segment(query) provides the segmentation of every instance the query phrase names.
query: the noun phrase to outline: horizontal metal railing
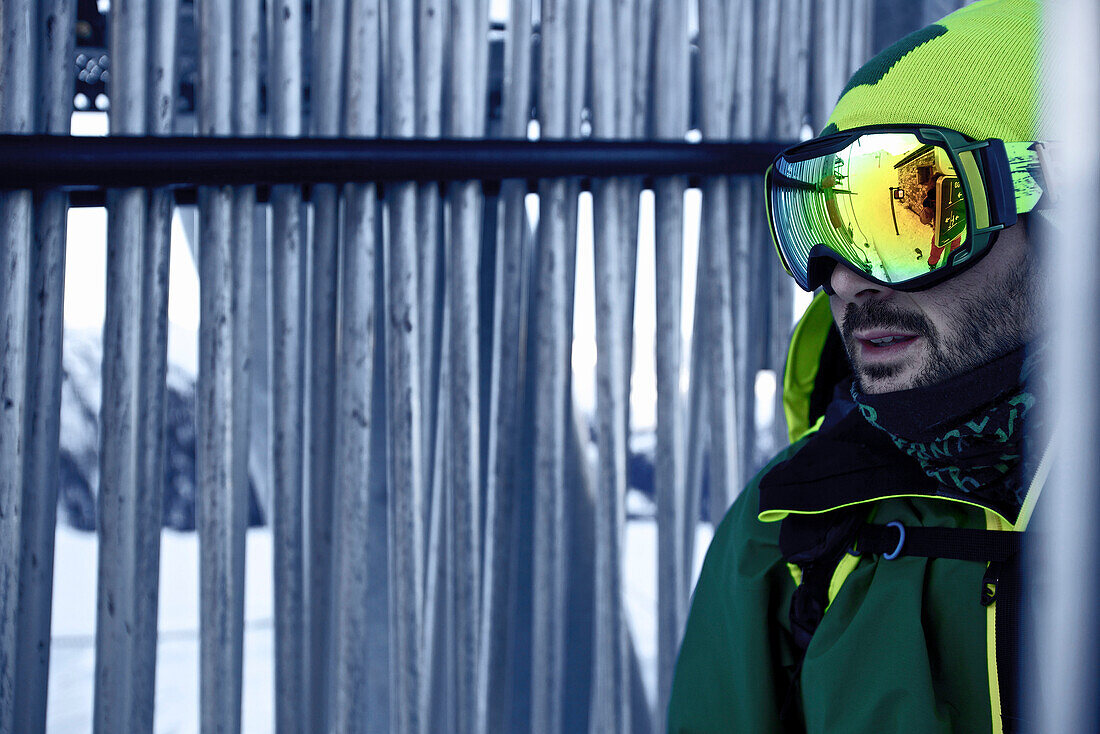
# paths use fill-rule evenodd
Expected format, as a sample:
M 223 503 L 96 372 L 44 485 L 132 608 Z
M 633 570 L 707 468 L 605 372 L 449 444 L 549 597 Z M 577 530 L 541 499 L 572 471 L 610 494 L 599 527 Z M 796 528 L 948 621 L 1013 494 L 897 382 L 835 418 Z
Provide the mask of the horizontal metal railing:
M 692 177 L 761 174 L 788 142 L 765 141 L 717 142 L 618 141 L 443 139 L 364 139 L 116 136 L 84 137 L 38 135 L 0 135 L 0 188 L 98 189 L 136 187 L 300 184 L 353 182 L 436 181 L 527 179 L 533 181 L 555 177 L 682 176 Z

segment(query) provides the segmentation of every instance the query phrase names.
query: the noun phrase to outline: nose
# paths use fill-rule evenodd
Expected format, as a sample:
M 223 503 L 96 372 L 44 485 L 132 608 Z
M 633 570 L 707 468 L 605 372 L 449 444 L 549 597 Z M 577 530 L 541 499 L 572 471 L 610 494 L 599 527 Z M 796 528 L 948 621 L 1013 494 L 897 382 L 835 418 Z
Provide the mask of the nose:
M 851 269 L 842 265 L 837 265 L 831 274 L 829 284 L 834 293 L 845 302 L 859 303 L 876 298 L 880 298 L 893 293 L 891 289 L 864 278 Z

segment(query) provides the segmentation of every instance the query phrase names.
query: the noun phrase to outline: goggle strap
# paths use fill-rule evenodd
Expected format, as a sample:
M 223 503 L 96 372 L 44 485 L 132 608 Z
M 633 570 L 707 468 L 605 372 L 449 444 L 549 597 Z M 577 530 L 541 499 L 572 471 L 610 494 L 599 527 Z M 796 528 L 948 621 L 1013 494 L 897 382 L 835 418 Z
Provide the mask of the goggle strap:
M 992 227 L 999 225 L 1010 226 L 1016 222 L 1018 211 L 1011 174 L 1011 168 L 1005 144 L 1000 139 L 991 139 L 983 142 L 987 145 L 972 144 L 963 149 L 977 149 L 976 154 L 981 161 L 985 173 L 984 180 L 989 217 L 988 225 Z M 978 227 L 976 232 L 986 228 Z

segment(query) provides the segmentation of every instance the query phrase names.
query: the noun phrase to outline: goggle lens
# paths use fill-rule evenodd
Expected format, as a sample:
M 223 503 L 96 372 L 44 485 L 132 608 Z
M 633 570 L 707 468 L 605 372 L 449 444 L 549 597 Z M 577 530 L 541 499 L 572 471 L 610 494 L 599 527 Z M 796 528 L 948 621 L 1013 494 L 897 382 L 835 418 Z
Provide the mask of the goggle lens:
M 819 284 L 810 282 L 811 250 L 823 245 L 847 262 L 883 283 L 902 283 L 946 267 L 950 254 L 968 240 L 967 208 L 963 185 L 945 148 L 923 142 L 912 133 L 883 133 L 862 134 L 839 151 L 804 157 L 795 149 L 777 159 L 768 178 L 769 211 L 773 230 L 781 255 L 796 280 L 806 289 Z

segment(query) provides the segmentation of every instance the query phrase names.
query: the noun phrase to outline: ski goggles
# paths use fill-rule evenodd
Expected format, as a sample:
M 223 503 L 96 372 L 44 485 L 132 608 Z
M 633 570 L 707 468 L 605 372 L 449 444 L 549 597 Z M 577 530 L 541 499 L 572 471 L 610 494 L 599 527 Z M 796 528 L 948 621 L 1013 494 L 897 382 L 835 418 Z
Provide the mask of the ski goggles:
M 836 264 L 847 266 L 868 280 L 896 290 L 915 291 L 932 286 L 977 261 L 991 246 L 998 231 L 1015 223 L 1018 215 L 1034 210 L 1044 192 L 1041 142 L 974 141 L 955 131 L 932 126 L 868 126 L 813 139 L 789 148 L 778 156 L 765 174 L 766 206 L 770 230 L 780 258 L 789 274 L 808 292 L 827 283 Z

